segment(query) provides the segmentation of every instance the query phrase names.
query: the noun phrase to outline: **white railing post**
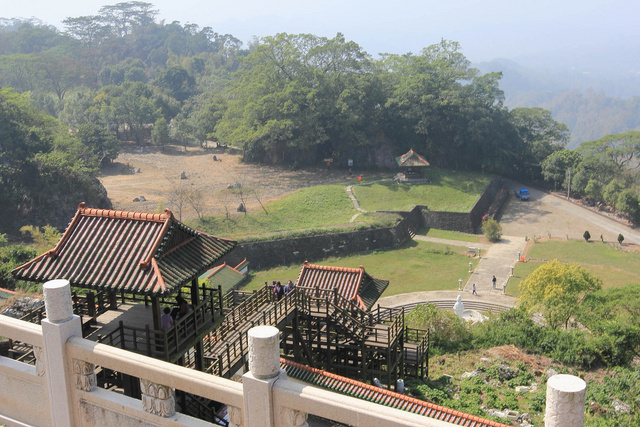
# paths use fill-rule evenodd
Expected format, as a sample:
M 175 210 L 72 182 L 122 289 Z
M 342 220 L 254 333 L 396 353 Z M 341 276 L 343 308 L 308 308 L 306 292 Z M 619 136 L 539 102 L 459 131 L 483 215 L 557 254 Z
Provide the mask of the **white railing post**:
M 560 374 L 550 377 L 547 383 L 545 423 L 545 427 L 582 427 L 584 423 L 584 410 L 586 391 L 586 382 L 580 378 L 570 375 Z
M 46 378 L 50 399 L 51 414 L 54 426 L 74 426 L 72 396 L 74 385 L 74 377 L 65 350 L 65 345 L 68 339 L 73 336 L 82 337 L 82 329 L 80 317 L 73 314 L 70 285 L 67 280 L 53 280 L 43 284 L 43 289 L 47 318 L 41 321 L 44 344 L 44 374 Z
M 279 330 L 272 326 L 263 326 L 252 327 L 248 332 L 248 347 L 249 367 L 250 371 L 243 375 L 244 413 L 244 426 L 259 427 L 275 427 L 276 414 L 273 405 L 272 385 L 282 376 L 286 377 L 286 373 L 280 371 L 279 350 Z

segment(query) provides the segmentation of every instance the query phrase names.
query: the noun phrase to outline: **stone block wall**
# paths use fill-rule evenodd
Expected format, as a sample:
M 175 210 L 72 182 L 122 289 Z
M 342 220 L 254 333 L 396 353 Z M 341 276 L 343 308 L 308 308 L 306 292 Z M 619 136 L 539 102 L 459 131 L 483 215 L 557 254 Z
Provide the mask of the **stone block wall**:
M 296 237 L 274 240 L 242 243 L 238 246 L 244 253 L 253 268 L 268 268 L 274 266 L 301 263 L 307 260 L 318 260 L 333 256 L 341 256 L 379 249 L 397 247 L 410 239 L 407 222 L 403 219 L 393 227 L 372 229 L 353 230 L 346 232 L 310 236 Z

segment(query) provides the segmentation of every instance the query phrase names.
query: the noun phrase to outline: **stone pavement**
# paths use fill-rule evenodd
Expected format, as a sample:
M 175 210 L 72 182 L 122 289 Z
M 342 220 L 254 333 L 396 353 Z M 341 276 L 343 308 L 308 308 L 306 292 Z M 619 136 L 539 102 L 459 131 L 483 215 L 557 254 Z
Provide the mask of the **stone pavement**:
M 518 255 L 523 253 L 526 243 L 524 237 L 503 236 L 499 242 L 491 244 L 484 244 L 469 242 L 454 241 L 423 236 L 414 236 L 415 240 L 429 241 L 457 246 L 475 247 L 481 249 L 480 260 L 476 267 L 471 274 L 463 278 L 464 287 L 462 291 L 430 291 L 409 293 L 380 298 L 378 302 L 380 306 L 391 307 L 420 302 L 440 300 L 452 300 L 452 305 L 458 295 L 462 295 L 462 300 L 478 299 L 484 302 L 508 306 L 515 306 L 517 299 L 503 294 L 503 288 L 511 276 L 511 266 L 515 266 L 518 259 Z M 492 288 L 492 275 L 496 276 L 496 289 Z M 472 286 L 475 282 L 477 296 L 472 295 Z

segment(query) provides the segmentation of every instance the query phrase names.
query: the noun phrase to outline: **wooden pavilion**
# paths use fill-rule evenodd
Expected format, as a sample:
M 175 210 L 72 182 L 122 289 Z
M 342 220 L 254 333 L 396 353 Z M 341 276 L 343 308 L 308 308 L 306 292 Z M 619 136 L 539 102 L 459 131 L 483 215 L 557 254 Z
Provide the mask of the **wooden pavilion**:
M 400 156 L 395 159 L 402 172 L 404 173 L 405 179 L 419 179 L 423 177 L 423 171 L 425 167 L 429 167 L 430 163 L 423 157 L 417 153 L 411 148 L 408 152 Z
M 22 280 L 41 282 L 57 279 L 67 279 L 72 287 L 90 289 L 78 314 L 95 319 L 98 312 L 118 309 L 118 300 L 151 303 L 152 313 L 152 328 L 146 327 L 146 331 L 139 325 L 120 325 L 116 336 L 121 338 L 120 347 L 128 348 L 125 342 L 125 327 L 131 336 L 134 346 L 142 339 L 150 355 L 174 362 L 182 356 L 186 350 L 195 346 L 197 365 L 202 366 L 202 351 L 198 351 L 201 336 L 211 330 L 215 319 L 217 299 L 210 291 L 198 287 L 198 277 L 210 268 L 223 262 L 236 246 L 236 242 L 208 235 L 188 227 L 175 219 L 170 210 L 157 214 L 88 208 L 82 203 L 55 248 L 12 270 L 13 275 Z M 190 312 L 178 320 L 169 331 L 161 328 L 161 305 L 177 305 L 175 297 L 183 292 L 190 306 Z

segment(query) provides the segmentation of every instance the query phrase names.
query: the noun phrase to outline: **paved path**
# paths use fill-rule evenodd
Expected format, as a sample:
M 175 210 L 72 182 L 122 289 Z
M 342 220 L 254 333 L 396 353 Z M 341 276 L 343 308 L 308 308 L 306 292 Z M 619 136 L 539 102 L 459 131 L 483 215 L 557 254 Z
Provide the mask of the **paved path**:
M 356 186 L 370 185 L 375 183 L 384 182 L 388 182 L 395 181 L 392 179 L 380 179 L 382 180 L 373 181 L 365 183 L 350 185 L 346 187 L 346 191 L 354 206 L 354 207 L 358 212 L 352 217 L 350 221 L 351 223 L 355 222 L 356 218 L 363 213 L 366 213 L 367 211 L 361 208 L 352 190 L 353 187 Z
M 384 307 L 392 307 L 421 302 L 450 299 L 454 303 L 458 295 L 462 295 L 462 301 L 470 299 L 478 299 L 486 302 L 509 306 L 514 306 L 518 299 L 502 294 L 503 285 L 508 282 L 511 272 L 511 266 L 517 262 L 518 254 L 523 252 L 526 243 L 523 237 L 503 236 L 500 242 L 492 244 L 486 244 L 449 240 L 416 235 L 413 239 L 418 240 L 447 244 L 454 246 L 476 247 L 481 249 L 481 258 L 473 272 L 467 278 L 463 278 L 466 282 L 462 291 L 431 291 L 408 293 L 381 298 L 377 303 Z M 492 288 L 492 278 L 495 274 L 497 281 L 496 289 Z M 477 295 L 472 295 L 472 286 L 475 282 Z

